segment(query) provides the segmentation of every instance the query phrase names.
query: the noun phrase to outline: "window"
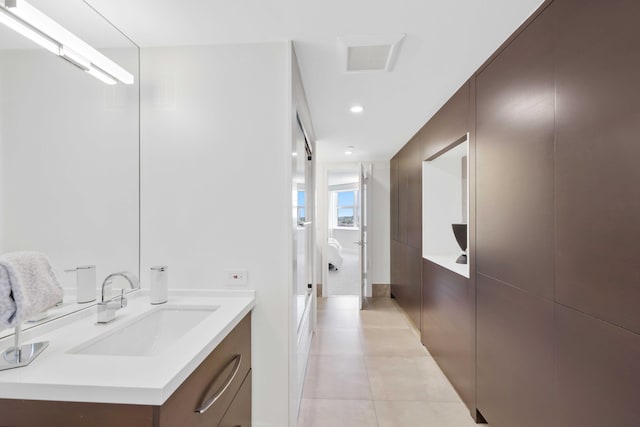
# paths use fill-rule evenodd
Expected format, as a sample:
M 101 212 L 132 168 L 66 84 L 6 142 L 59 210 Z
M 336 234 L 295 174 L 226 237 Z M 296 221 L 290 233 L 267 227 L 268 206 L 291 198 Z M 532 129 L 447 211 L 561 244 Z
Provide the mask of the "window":
M 306 222 L 305 207 L 305 191 L 298 191 L 297 196 L 297 220 L 298 224 Z
M 358 205 L 358 190 L 350 190 L 348 191 L 336 191 L 337 198 L 336 209 L 336 219 L 335 223 L 337 227 L 354 228 L 359 228 Z

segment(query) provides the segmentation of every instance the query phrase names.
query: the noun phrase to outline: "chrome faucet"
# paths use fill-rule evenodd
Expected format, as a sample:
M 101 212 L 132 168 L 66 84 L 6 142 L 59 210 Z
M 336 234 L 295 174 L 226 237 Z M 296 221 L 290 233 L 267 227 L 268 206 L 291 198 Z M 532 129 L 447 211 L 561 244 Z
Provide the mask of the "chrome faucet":
M 132 290 L 140 289 L 139 280 L 133 273 L 124 271 L 110 274 L 105 278 L 102 284 L 101 297 L 101 302 L 97 304 L 98 311 L 97 312 L 97 322 L 102 324 L 107 323 L 115 319 L 115 315 L 116 311 L 127 306 L 127 301 L 123 288 L 120 295 L 105 301 L 105 289 L 110 289 L 113 279 L 117 277 L 121 277 L 127 280 Z

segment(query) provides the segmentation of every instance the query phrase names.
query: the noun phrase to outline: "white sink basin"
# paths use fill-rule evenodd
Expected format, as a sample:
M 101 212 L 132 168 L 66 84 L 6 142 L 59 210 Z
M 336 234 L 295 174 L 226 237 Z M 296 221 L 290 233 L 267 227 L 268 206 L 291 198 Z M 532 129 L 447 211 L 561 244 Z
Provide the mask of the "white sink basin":
M 68 352 L 74 354 L 90 355 L 131 356 L 153 356 L 171 346 L 191 329 L 213 313 L 219 307 L 211 306 L 169 306 L 156 308 L 137 317 L 117 328 L 80 345 Z

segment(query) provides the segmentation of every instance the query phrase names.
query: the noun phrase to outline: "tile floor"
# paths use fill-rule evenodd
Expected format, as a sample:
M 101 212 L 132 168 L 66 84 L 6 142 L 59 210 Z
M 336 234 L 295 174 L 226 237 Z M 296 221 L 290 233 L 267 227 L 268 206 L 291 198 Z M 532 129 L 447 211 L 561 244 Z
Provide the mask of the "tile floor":
M 420 342 L 418 332 L 414 329 L 405 315 L 392 299 L 384 298 L 371 299 L 364 311 L 359 311 L 357 297 L 343 296 L 334 296 L 327 298 L 319 298 L 317 330 L 313 340 L 305 381 L 299 419 L 299 427 L 467 427 L 476 426 L 457 394 L 437 365 Z

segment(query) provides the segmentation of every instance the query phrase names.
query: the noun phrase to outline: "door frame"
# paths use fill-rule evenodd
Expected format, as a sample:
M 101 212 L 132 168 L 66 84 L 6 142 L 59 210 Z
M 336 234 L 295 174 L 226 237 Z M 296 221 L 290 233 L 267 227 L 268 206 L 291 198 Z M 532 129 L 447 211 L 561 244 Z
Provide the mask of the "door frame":
M 367 187 L 367 205 L 365 214 L 369 221 L 371 217 L 371 187 L 370 182 L 372 171 L 372 163 L 368 162 L 350 162 L 348 163 L 325 163 L 317 165 L 318 172 L 316 183 L 316 189 L 319 196 L 316 211 L 318 228 L 316 230 L 316 242 L 323 241 L 319 248 L 321 253 L 320 260 L 320 265 L 322 289 L 321 296 L 326 299 L 329 295 L 328 256 L 328 238 L 330 233 L 329 210 L 329 198 L 330 194 L 328 182 L 330 172 L 343 171 L 351 171 L 356 175 L 360 176 L 361 170 L 361 165 L 363 165 L 369 181 Z M 368 282 L 363 296 L 371 296 L 371 287 Z M 370 256 L 367 255 L 366 266 L 368 272 Z M 359 288 L 362 293 L 361 279 Z M 371 251 L 369 249 L 365 252 L 369 255 Z

